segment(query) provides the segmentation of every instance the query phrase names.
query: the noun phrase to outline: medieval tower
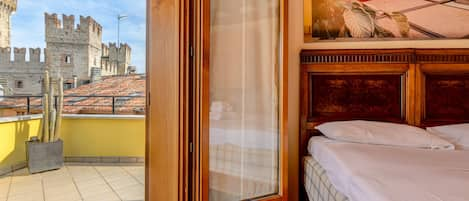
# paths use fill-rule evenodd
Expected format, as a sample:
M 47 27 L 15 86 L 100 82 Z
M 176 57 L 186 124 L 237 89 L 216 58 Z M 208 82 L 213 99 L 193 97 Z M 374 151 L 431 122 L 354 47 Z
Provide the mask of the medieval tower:
M 95 81 L 99 81 L 101 76 L 124 75 L 129 73 L 130 66 L 131 52 L 130 46 L 126 44 L 120 44 L 118 47 L 114 42 L 107 45 L 102 42 L 102 26 L 91 17 L 86 17 L 80 16 L 78 24 L 75 23 L 75 16 L 71 15 L 63 15 L 60 19 L 57 14 L 51 14 L 45 13 L 44 19 L 46 48 L 44 50 L 44 61 L 41 61 L 41 49 L 37 48 L 14 48 L 10 47 L 10 17 L 12 13 L 16 11 L 17 0 L 0 0 L 0 86 L 10 94 L 19 95 L 38 95 L 42 93 L 42 78 L 45 70 L 49 70 L 52 77 L 62 76 L 65 81 L 65 88 L 68 88 Z M 28 59 L 25 57 L 27 52 L 30 54 Z M 13 52 L 13 60 L 10 59 Z
M 71 16 L 63 15 L 62 20 L 58 19 L 56 14 L 49 14 L 45 13 L 45 33 L 47 65 L 53 75 L 59 73 L 66 79 L 70 79 L 76 76 L 80 80 L 89 80 L 93 68 L 100 68 L 102 52 L 101 54 L 102 40 L 102 27 L 95 20 L 90 17 L 86 17 L 80 16 L 79 24 L 75 27 L 75 18 L 72 14 Z
M 11 23 L 11 16 L 16 10 L 17 4 L 17 0 L 1 0 L 0 3 L 0 47 L 10 47 L 10 43 L 11 29 L 10 31 Z

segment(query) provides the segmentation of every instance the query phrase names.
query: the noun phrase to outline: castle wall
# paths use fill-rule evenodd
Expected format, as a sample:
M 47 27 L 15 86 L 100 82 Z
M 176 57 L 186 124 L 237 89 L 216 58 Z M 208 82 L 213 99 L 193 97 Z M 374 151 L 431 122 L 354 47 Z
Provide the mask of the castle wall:
M 45 70 L 49 69 L 52 77 L 62 76 L 66 80 L 70 80 L 76 77 L 79 83 L 88 82 L 91 78 L 92 71 L 100 71 L 102 76 L 117 75 L 122 75 L 127 74 L 128 67 L 131 62 L 131 48 L 126 44 L 121 44 L 119 49 L 114 42 L 108 46 L 102 43 L 102 27 L 93 18 L 80 16 L 79 24 L 75 25 L 75 16 L 62 15 L 61 19 L 55 14 L 45 14 L 45 38 L 46 42 L 45 61 L 41 61 L 41 49 L 9 48 L 10 42 L 9 32 L 10 28 L 10 16 L 12 11 L 16 9 L 16 0 L 2 0 L 0 3 L 0 84 L 4 87 L 10 89 L 14 95 L 40 95 L 42 92 L 42 78 Z M 25 57 L 29 52 L 29 58 Z M 11 59 L 12 52 L 14 59 Z
M 109 55 L 108 55 L 111 65 L 117 66 L 117 72 L 115 72 L 119 75 L 123 75 L 128 74 L 128 66 L 130 65 L 131 61 L 131 47 L 126 44 L 120 44 L 119 48 L 115 43 L 111 43 L 110 42 L 108 51 Z
M 102 42 L 102 26 L 98 24 L 95 20 L 90 17 L 86 17 L 80 16 L 79 24 L 75 25 L 75 16 L 71 15 L 62 15 L 62 20 L 59 19 L 57 14 L 51 14 L 45 13 L 45 27 L 46 43 L 70 43 L 75 44 L 90 45 L 100 49 Z
M 101 53 L 101 74 L 104 76 L 114 75 L 117 73 L 117 69 L 115 65 L 111 64 L 111 62 L 109 59 L 109 46 L 105 45 L 107 44 L 102 44 Z
M 89 67 L 88 72 L 90 72 L 89 76 L 91 76 L 91 69 L 95 67 L 100 68 L 101 68 L 101 64 L 102 52 L 101 46 L 100 48 L 96 48 L 95 46 L 88 46 L 88 52 L 89 56 L 88 65 Z
M 91 68 L 96 67 L 100 67 L 101 63 L 102 33 L 102 27 L 95 20 L 90 17 L 86 17 L 80 16 L 79 24 L 75 27 L 75 18 L 72 14 L 71 16 L 63 15 L 61 21 L 56 14 L 49 14 L 45 13 L 45 20 L 46 28 L 45 28 L 48 53 L 47 65 L 51 68 L 51 71 L 59 72 L 63 75 L 64 79 L 72 79 L 74 75 L 80 80 L 89 80 L 91 75 Z
M 41 53 L 41 49 L 37 48 L 33 49 L 32 48 L 28 49 L 29 51 L 29 57 L 30 58 L 26 59 L 26 48 L 13 48 L 14 60 L 10 60 L 12 52 L 10 48 L 0 48 L 0 79 L 6 80 L 7 86 L 3 86 L 4 88 L 8 88 L 12 90 L 15 95 L 36 95 L 40 94 L 42 90 L 41 83 L 44 72 L 46 66 L 44 62 L 40 60 Z
M 84 44 L 58 43 L 47 43 L 47 54 L 46 63 L 50 70 L 52 75 L 60 74 L 65 79 L 72 79 L 74 75 L 80 80 L 84 80 L 89 79 L 90 68 L 89 64 L 88 45 Z

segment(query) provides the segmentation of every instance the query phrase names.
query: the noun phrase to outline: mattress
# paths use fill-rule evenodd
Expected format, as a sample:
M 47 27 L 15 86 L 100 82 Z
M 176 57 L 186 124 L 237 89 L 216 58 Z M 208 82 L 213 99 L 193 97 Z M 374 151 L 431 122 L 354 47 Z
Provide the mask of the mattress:
M 468 189 L 469 183 L 469 152 L 465 151 L 434 150 L 385 146 L 342 142 L 328 139 L 324 137 L 313 137 L 310 141 L 308 147 L 309 152 L 317 161 L 325 171 L 330 182 L 336 189 L 351 201 L 390 201 L 401 200 L 424 201 L 469 201 L 469 193 Z
M 341 193 L 337 191 L 330 181 L 325 171 L 317 161 L 311 156 L 305 156 L 304 159 L 304 183 L 307 195 L 310 201 L 348 201 L 348 199 Z

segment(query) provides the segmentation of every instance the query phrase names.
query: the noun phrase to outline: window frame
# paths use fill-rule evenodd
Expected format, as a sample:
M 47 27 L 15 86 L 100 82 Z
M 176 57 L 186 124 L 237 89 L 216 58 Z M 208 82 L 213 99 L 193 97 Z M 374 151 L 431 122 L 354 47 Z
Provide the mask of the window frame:
M 195 4 L 190 4 L 191 0 L 147 0 L 147 29 L 146 66 L 147 78 L 146 87 L 147 107 L 146 128 L 145 201 L 185 201 L 189 200 L 202 201 L 208 201 L 208 138 L 209 120 L 208 93 L 210 30 L 210 0 L 191 1 Z M 280 148 L 279 153 L 279 194 L 259 199 L 267 201 L 288 200 L 288 152 L 287 148 L 288 140 L 287 130 L 288 102 L 287 94 L 288 60 L 288 26 L 287 22 L 288 16 L 287 10 L 288 0 L 281 0 L 280 31 L 281 44 L 280 49 L 280 69 L 279 82 L 280 86 L 279 103 Z
M 73 64 L 72 63 L 72 56 L 68 54 L 66 54 L 65 56 L 64 54 L 64 59 L 63 60 L 64 64 L 69 65 Z
M 24 89 L 24 81 L 22 80 L 15 80 L 15 81 L 14 85 L 15 83 L 15 89 Z
M 209 201 L 209 120 L 209 107 L 210 95 L 209 91 L 210 41 L 210 0 L 197 1 L 195 8 L 196 9 L 195 36 L 195 57 L 197 70 L 195 79 L 199 81 L 196 91 L 199 98 L 197 104 L 199 105 L 197 117 L 200 127 L 196 132 L 196 148 L 199 152 L 196 155 L 195 160 L 199 162 L 200 167 L 194 167 L 198 171 L 195 173 L 196 179 L 195 196 L 194 200 Z M 280 54 L 279 83 L 280 87 L 279 92 L 279 165 L 279 194 L 268 196 L 256 199 L 262 201 L 273 201 L 288 200 L 288 133 L 287 129 L 288 113 L 288 24 L 288 0 L 280 0 Z

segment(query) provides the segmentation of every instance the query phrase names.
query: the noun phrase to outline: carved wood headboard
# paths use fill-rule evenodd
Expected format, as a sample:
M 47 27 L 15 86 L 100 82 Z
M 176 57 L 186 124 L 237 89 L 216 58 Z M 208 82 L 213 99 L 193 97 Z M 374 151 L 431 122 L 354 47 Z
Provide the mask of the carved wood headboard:
M 415 124 L 423 127 L 428 126 L 465 122 L 469 122 L 469 49 L 455 49 L 423 50 L 417 49 L 415 54 L 416 60 L 416 78 L 415 76 L 416 87 L 415 100 L 416 98 L 415 114 L 416 112 Z
M 375 49 L 373 50 L 304 50 L 301 54 L 301 91 L 300 104 L 301 124 L 300 153 L 305 154 L 307 142 L 310 136 L 315 134 L 314 127 L 321 123 L 330 121 L 359 119 L 406 123 L 418 126 L 425 126 L 464 122 L 469 122 L 469 49 Z
M 301 52 L 300 117 L 300 159 L 307 154 L 307 145 L 309 138 L 313 135 L 321 135 L 313 128 L 318 124 L 330 121 L 359 119 L 405 123 L 422 127 L 463 122 L 469 122 L 469 49 L 388 49 L 382 50 L 374 49 L 372 50 L 305 50 Z M 304 166 L 300 165 L 300 175 Z
M 301 123 L 300 152 L 304 156 L 308 140 L 315 132 L 314 127 L 321 123 L 330 121 L 360 119 L 397 122 L 413 122 L 411 96 L 414 83 L 411 79 L 416 71 L 409 65 L 413 62 L 414 54 L 413 49 L 399 49 L 397 50 L 306 50 L 301 52 L 301 76 L 300 119 Z

